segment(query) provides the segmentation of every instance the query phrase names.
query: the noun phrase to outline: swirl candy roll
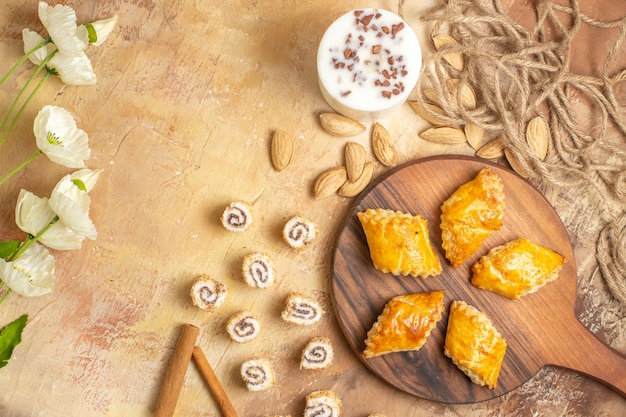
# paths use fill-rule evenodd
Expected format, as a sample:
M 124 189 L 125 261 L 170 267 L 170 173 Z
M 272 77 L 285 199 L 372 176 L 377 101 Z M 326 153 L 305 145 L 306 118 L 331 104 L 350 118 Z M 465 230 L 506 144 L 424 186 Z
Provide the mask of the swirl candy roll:
M 193 304 L 199 308 L 206 311 L 213 311 L 223 304 L 227 296 L 227 289 L 226 285 L 216 280 L 204 275 L 197 277 L 193 283 L 191 289 L 190 294 Z
M 275 270 L 274 265 L 270 257 L 265 254 L 258 252 L 254 252 L 244 257 L 242 264 L 242 275 L 246 284 L 254 288 L 267 288 L 273 285 L 275 281 Z
M 240 343 L 247 342 L 257 337 L 260 331 L 260 324 L 257 319 L 255 319 L 249 311 L 240 311 L 229 318 L 226 325 L 226 330 L 233 341 Z
M 225 209 L 221 217 L 222 224 L 227 230 L 235 232 L 242 232 L 248 229 L 252 223 L 253 219 L 251 206 L 247 203 L 243 202 L 231 202 Z
M 304 413 L 304 417 L 340 417 L 342 414 L 342 403 L 335 393 L 329 390 L 317 390 L 306 396 L 306 403 Z
M 387 115 L 404 103 L 417 82 L 422 64 L 421 50 L 418 39 L 408 24 L 400 17 L 388 11 L 380 9 L 366 8 L 351 11 L 338 18 L 327 29 L 320 42 L 317 54 L 317 68 L 319 85 L 323 96 L 331 107 L 345 116 L 359 120 L 374 120 Z
M 303 217 L 295 216 L 286 223 L 283 230 L 283 238 L 288 245 L 295 249 L 302 249 L 308 244 L 316 238 L 318 232 L 315 223 L 312 221 Z
M 281 313 L 281 317 L 288 322 L 300 325 L 310 325 L 319 321 L 323 315 L 323 311 L 320 305 L 313 299 L 302 294 L 294 292 L 289 295 L 286 300 L 285 307 Z
M 303 351 L 301 356 L 300 369 L 306 369 L 319 370 L 324 369 L 330 365 L 334 358 L 334 352 L 332 344 L 329 338 L 325 337 L 316 337 L 311 339 Z
M 271 365 L 269 361 L 265 359 L 252 359 L 243 363 L 240 370 L 241 376 L 249 391 L 261 391 L 270 388 L 275 382 L 275 376 Z

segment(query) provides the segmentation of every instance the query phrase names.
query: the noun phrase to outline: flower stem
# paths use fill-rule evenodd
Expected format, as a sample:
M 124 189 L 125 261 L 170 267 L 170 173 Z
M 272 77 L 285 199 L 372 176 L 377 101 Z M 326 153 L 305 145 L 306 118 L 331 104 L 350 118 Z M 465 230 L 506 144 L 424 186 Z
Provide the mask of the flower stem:
M 45 66 L 46 72 L 35 88 L 31 93 L 14 117 L 8 127 L 0 138 L 0 147 L 4 142 L 10 132 L 29 103 L 33 98 L 36 93 L 41 87 L 47 78 L 55 72 L 46 66 L 47 63 L 59 50 L 54 50 L 46 56 L 46 57 L 29 78 L 14 100 L 6 115 L 0 124 L 0 131 L 5 128 L 7 122 L 16 105 L 28 86 L 34 79 L 37 75 Z
M 0 300 L 0 304 L 1 306 L 4 302 L 12 292 L 12 289 L 10 288 L 8 288 L 5 293 Z
M 28 235 L 28 238 L 23 242 L 21 244 L 15 252 L 6 259 L 7 262 L 11 262 L 17 259 L 31 246 L 40 239 L 43 234 L 47 231 L 59 220 L 59 216 L 55 215 L 45 227 L 35 235 Z
M 34 53 L 46 45 L 51 42 L 51 38 L 47 38 L 49 39 L 45 39 L 23 55 L 13 66 L 7 73 L 0 81 L 0 85 L 1 87 L 19 67 L 23 63 Z
M 27 159 L 17 166 L 7 174 L 4 177 L 0 178 L 0 185 L 1 185 L 9 179 L 20 170 L 23 168 L 43 153 L 43 151 L 39 149 L 33 154 L 27 158 Z

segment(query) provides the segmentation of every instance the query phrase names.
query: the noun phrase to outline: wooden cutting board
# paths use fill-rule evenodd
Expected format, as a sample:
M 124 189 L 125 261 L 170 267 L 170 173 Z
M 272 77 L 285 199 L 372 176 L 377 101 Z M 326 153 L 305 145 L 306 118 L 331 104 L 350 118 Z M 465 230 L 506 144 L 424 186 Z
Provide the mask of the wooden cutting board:
M 598 379 L 626 396 L 626 358 L 600 342 L 579 321 L 573 312 L 576 294 L 576 263 L 566 230 L 550 203 L 528 182 L 504 167 L 474 158 L 442 156 L 414 161 L 392 171 L 372 185 L 354 202 L 338 232 L 334 255 L 331 287 L 333 303 L 340 326 L 351 347 L 367 367 L 381 378 L 399 389 L 423 398 L 446 403 L 472 403 L 500 396 L 520 386 L 546 365 L 562 366 Z M 502 178 L 506 200 L 503 227 L 484 242 L 477 253 L 459 268 L 450 267 L 441 250 L 440 207 L 443 201 L 462 184 L 472 179 L 487 165 Z M 430 238 L 442 263 L 443 274 L 425 279 L 392 275 L 380 272 L 373 267 L 364 233 L 356 215 L 360 211 L 381 207 L 422 215 L 428 219 Z M 524 237 L 560 253 L 568 259 L 558 278 L 533 294 L 514 300 L 472 286 L 470 282 L 470 265 L 491 248 L 519 237 Z M 454 300 L 463 300 L 486 313 L 507 341 L 508 346 L 497 387 L 493 390 L 473 384 L 443 353 L 449 305 Z M 366 335 L 389 299 L 399 294 L 445 290 L 446 312 L 420 351 L 394 353 L 368 359 L 362 357 Z

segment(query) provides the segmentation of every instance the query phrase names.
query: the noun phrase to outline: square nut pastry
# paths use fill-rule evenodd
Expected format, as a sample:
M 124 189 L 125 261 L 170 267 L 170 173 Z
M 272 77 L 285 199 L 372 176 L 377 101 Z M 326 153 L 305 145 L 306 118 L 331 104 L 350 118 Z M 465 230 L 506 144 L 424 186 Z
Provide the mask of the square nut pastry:
M 507 343 L 494 326 L 486 314 L 462 301 L 453 301 L 451 305 L 448 320 L 444 350 L 444 354 L 452 359 L 453 363 L 470 378 L 473 383 L 493 389 L 497 387 L 497 382 L 502 364 L 506 351 Z
M 499 176 L 488 167 L 482 169 L 474 179 L 462 185 L 442 204 L 441 211 L 442 246 L 446 257 L 453 267 L 458 267 L 476 252 L 484 240 L 495 230 L 499 230 L 503 222 L 504 201 L 503 184 Z
M 495 292 L 512 299 L 517 299 L 523 295 L 535 292 L 546 284 L 556 279 L 566 259 L 554 250 L 546 248 L 524 238 L 519 238 L 494 248 L 490 250 L 488 254 L 480 258 L 472 267 L 472 284 L 479 288 Z
M 433 292 L 410 294 L 397 296 L 388 301 L 379 317 L 368 333 L 365 343 L 364 357 L 369 358 L 393 352 L 408 351 L 417 351 L 422 347 L 433 329 L 441 319 L 444 308 L 444 291 L 433 291 Z
M 430 242 L 427 221 L 424 217 L 387 209 L 377 208 L 357 213 L 359 219 L 365 233 L 372 261 L 375 268 L 383 272 L 389 272 L 395 275 L 406 275 L 426 277 L 440 274 L 442 270 L 439 260 Z

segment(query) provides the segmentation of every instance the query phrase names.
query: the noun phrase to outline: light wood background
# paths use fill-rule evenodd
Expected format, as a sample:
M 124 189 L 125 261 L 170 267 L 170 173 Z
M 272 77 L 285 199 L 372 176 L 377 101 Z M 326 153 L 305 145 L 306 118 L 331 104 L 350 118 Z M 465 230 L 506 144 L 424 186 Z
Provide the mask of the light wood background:
M 0 326 L 27 312 L 31 319 L 9 365 L 0 370 L 0 417 L 150 416 L 183 322 L 200 326 L 199 342 L 241 416 L 302 415 L 305 395 L 316 389 L 332 389 L 342 398 L 346 416 L 365 417 L 374 411 L 393 416 L 625 416 L 626 400 L 599 383 L 566 370 L 547 368 L 518 389 L 492 401 L 466 405 L 444 405 L 412 397 L 385 384 L 365 368 L 349 348 L 333 316 L 328 284 L 334 232 L 352 200 L 335 196 L 318 202 L 311 195 L 312 182 L 323 169 L 342 164 L 344 141 L 321 131 L 316 115 L 328 109 L 316 85 L 315 52 L 323 31 L 335 18 L 352 8 L 373 6 L 397 11 L 396 1 L 327 1 L 241 0 L 229 2 L 190 0 L 68 0 L 83 23 L 118 14 L 118 26 L 105 45 L 88 49 L 99 82 L 94 86 L 72 88 L 53 78 L 46 83 L 0 151 L 2 173 L 35 150 L 31 121 L 43 104 L 61 105 L 74 114 L 80 127 L 89 134 L 92 154 L 88 167 L 105 169 L 92 195 L 91 216 L 98 229 L 98 240 L 86 242 L 80 251 L 55 252 L 58 278 L 52 294 L 30 299 L 13 295 L 0 309 Z M 67 170 L 41 158 L 0 189 L 0 239 L 24 238 L 13 221 L 16 197 L 22 187 L 44 197 Z M 473 154 L 468 145 L 438 146 L 421 141 L 416 134 L 427 126 L 407 105 L 382 123 L 391 131 L 401 162 L 436 154 Z M 22 55 L 21 29 L 43 31 L 37 17 L 37 1 L 5 0 L 0 7 L 0 73 Z M 295 290 L 319 297 L 327 311 L 323 321 L 311 328 L 294 327 L 279 318 L 283 297 Z M 190 364 L 175 416 L 220 416 L 220 412 L 194 365 Z M 271 254 L 278 269 L 278 284 L 267 290 L 249 289 L 239 276 L 242 256 L 257 249 Z M 188 295 L 191 283 L 198 274 L 207 274 L 228 285 L 229 298 L 217 312 L 207 313 L 192 306 Z M 277 378 L 276 386 L 262 393 L 248 392 L 239 376 L 240 363 L 257 355 L 272 360 Z M 319 239 L 300 253 L 290 249 L 281 241 L 281 227 L 293 214 L 311 217 L 321 229 Z M 330 336 L 337 352 L 333 366 L 321 372 L 299 370 L 299 353 L 311 336 Z M 258 340 L 240 345 L 231 341 L 223 328 L 228 316 L 243 308 L 259 316 L 263 329 Z M 238 200 L 254 201 L 255 224 L 244 234 L 228 233 L 218 220 L 226 204 Z M 269 159 L 269 138 L 277 127 L 296 137 L 293 162 L 284 172 L 274 172 Z M 440 0 L 405 2 L 405 15 L 428 53 L 427 27 L 418 17 Z M 600 42 L 595 34 L 579 41 L 574 70 L 593 67 Z M 28 64 L 0 90 L 0 110 L 4 112 L 33 67 Z M 588 13 L 615 18 L 626 14 L 623 2 L 599 0 L 585 6 Z M 507 10 L 522 20 L 533 20 L 527 2 L 505 1 Z M 595 313 L 585 315 L 595 330 L 622 325 L 624 317 L 602 322 Z M 584 260 L 593 252 L 593 244 L 576 238 L 576 254 Z M 353 139 L 369 148 L 369 131 Z M 624 349 L 624 340 L 615 340 L 616 345 Z M 374 175 L 385 171 L 378 164 Z

